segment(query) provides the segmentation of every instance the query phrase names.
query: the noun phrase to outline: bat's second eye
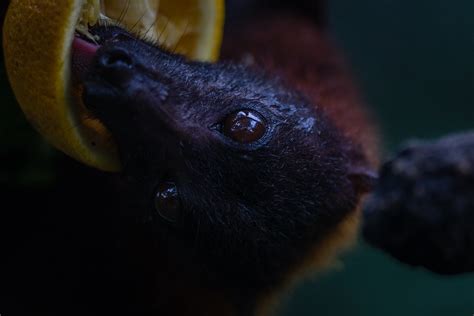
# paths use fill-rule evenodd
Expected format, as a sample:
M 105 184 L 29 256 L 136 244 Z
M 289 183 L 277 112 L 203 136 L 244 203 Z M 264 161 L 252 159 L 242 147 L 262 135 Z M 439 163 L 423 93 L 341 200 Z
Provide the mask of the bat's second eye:
M 261 114 L 255 111 L 249 110 L 240 110 L 227 116 L 223 122 L 222 129 L 222 133 L 236 142 L 244 144 L 248 144 L 257 141 L 263 137 L 266 131 L 266 125 L 264 120 Z
M 179 221 L 181 214 L 181 207 L 179 199 L 178 191 L 175 183 L 171 182 L 166 182 L 159 185 L 155 198 L 155 206 L 156 210 L 162 219 L 171 224 L 175 224 Z

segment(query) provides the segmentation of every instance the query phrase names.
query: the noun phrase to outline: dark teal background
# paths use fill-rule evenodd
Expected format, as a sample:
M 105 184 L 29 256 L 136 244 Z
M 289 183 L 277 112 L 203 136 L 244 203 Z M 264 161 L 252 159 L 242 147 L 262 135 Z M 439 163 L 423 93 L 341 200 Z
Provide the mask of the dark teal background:
M 365 93 L 368 102 L 379 119 L 385 138 L 386 152 L 393 151 L 399 143 L 411 137 L 426 138 L 437 137 L 447 133 L 474 128 L 474 0 L 443 1 L 415 0 L 367 0 L 363 1 L 345 0 L 331 0 L 330 5 L 330 18 L 333 32 L 340 46 L 344 48 Z M 474 315 L 474 274 L 455 277 L 440 277 L 420 269 L 413 269 L 403 265 L 361 243 L 359 247 L 345 257 L 343 270 L 332 271 L 297 288 L 285 306 L 283 315 L 304 316 L 308 315 L 329 316 L 369 316 L 373 315 L 394 316 L 468 316 Z
M 334 36 L 346 53 L 368 101 L 379 120 L 385 138 L 386 152 L 391 152 L 404 140 L 414 137 L 427 138 L 437 137 L 447 133 L 474 128 L 474 0 L 447 1 L 409 0 L 331 0 L 330 5 L 330 19 Z M 470 316 L 474 314 L 474 274 L 455 277 L 440 277 L 419 269 L 411 269 L 362 244 L 344 258 L 344 268 L 327 273 L 298 287 L 285 304 L 281 315 L 356 316 L 382 315 L 387 316 L 442 316 Z M 4 70 L 0 68 L 1 103 L 0 110 L 0 188 L 24 188 L 47 187 L 55 180 L 54 159 L 60 154 L 45 144 L 26 122 L 14 101 L 5 79 Z

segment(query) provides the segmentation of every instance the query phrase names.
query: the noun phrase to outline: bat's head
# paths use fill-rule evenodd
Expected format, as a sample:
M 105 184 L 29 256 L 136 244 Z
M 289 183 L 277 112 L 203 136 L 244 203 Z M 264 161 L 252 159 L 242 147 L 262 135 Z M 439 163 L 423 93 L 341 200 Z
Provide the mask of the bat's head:
M 175 250 L 205 271 L 207 280 L 247 288 L 273 285 L 308 255 L 309 251 L 346 216 L 353 211 L 366 187 L 367 174 L 363 172 L 365 160 L 359 147 L 343 136 L 320 110 L 299 94 L 287 89 L 277 80 L 237 65 L 218 63 L 191 62 L 131 36 L 118 28 L 97 29 L 103 39 L 84 80 L 84 103 L 107 127 L 117 142 L 127 184 L 123 193 L 135 206 L 129 208 L 127 216 L 133 217 L 154 232 L 158 253 L 164 248 Z

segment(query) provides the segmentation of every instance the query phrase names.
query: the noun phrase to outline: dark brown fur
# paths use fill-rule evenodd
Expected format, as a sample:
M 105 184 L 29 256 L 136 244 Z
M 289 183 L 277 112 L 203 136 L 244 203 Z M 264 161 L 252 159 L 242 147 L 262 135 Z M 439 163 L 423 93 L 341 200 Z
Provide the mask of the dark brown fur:
M 220 241 L 230 231 L 243 240 L 248 237 L 245 227 L 222 227 L 211 222 L 201 227 L 193 222 L 190 229 L 184 233 L 161 223 L 149 209 L 148 198 L 155 186 L 147 165 L 154 165 L 152 171 L 160 169 L 155 160 L 147 160 L 155 154 L 145 146 L 150 142 L 146 138 L 136 147 L 135 138 L 126 138 L 133 134 L 156 135 L 154 121 L 143 120 L 131 128 L 122 128 L 115 109 L 121 100 L 94 103 L 90 89 L 88 106 L 110 106 L 96 111 L 124 147 L 122 154 L 132 156 L 131 161 L 121 178 L 102 181 L 98 174 L 86 175 L 81 172 L 68 178 L 78 182 L 82 178 L 89 187 L 66 186 L 58 192 L 68 202 L 67 212 L 60 198 L 50 197 L 52 230 L 42 234 L 31 245 L 34 250 L 12 258 L 6 267 L 16 267 L 18 262 L 23 262 L 26 268 L 17 267 L 13 275 L 23 275 L 19 283 L 27 287 L 33 283 L 31 297 L 40 292 L 40 305 L 48 306 L 49 314 L 131 314 L 159 312 L 163 315 L 247 316 L 255 313 L 262 315 L 268 314 L 281 293 L 308 273 L 318 270 L 330 264 L 339 251 L 352 243 L 357 233 L 359 218 L 357 204 L 364 192 L 363 188 L 352 188 L 346 179 L 342 184 L 340 200 L 347 200 L 332 220 L 314 238 L 317 242 L 303 247 L 281 268 L 270 260 L 270 254 L 278 254 L 275 260 L 286 259 L 286 253 L 277 253 L 283 243 L 285 251 L 292 248 L 280 241 L 274 243 L 265 241 L 263 248 L 252 248 L 252 234 L 241 249 L 233 246 L 232 239 Z M 267 73 L 267 77 L 278 77 L 286 86 L 300 91 L 308 101 L 331 119 L 325 130 L 336 147 L 322 147 L 329 156 L 337 156 L 339 150 L 354 156 L 342 157 L 354 165 L 340 167 L 355 168 L 361 173 L 374 167 L 377 162 L 377 143 L 374 130 L 342 59 L 316 20 L 302 15 L 294 11 L 257 14 L 226 34 L 222 59 L 242 62 Z M 266 279 L 260 267 L 248 266 L 241 268 L 237 259 L 249 264 L 260 258 L 266 263 L 261 266 L 273 268 Z M 264 245 L 275 250 L 259 257 L 243 258 L 249 249 L 264 252 L 268 249 Z M 27 264 L 37 252 L 48 258 L 33 266 Z M 189 176 L 190 180 L 197 181 L 218 167 L 212 166 L 200 174 Z M 237 83 L 248 75 L 242 68 L 232 68 L 236 75 L 242 74 L 242 78 L 226 78 Z M 25 298 L 18 297 L 19 306 L 37 308 L 38 301 L 24 305 Z M 224 259 L 214 253 L 214 238 L 221 247 Z M 220 213 L 210 210 L 211 219 L 226 220 Z M 191 79 L 214 73 L 203 72 L 189 73 Z M 209 194 L 215 194 L 216 204 L 222 194 L 214 187 Z M 278 229 L 290 231 L 283 220 L 271 233 Z M 306 157 L 304 152 L 289 154 L 290 158 Z M 276 215 L 292 217 L 292 208 Z M 216 161 L 212 155 L 204 155 L 203 162 Z M 233 212 L 231 222 L 245 221 Z M 290 197 L 292 188 L 277 188 Z M 243 185 L 230 186 L 236 193 L 244 189 Z M 48 290 L 41 294 L 41 284 L 50 283 Z M 174 167 L 172 159 L 163 159 L 170 167 Z M 248 83 L 256 81 L 253 75 L 249 75 Z M 331 205 L 338 202 L 331 198 L 326 204 Z M 227 184 L 218 173 L 215 178 Z M 176 62 L 176 57 L 172 56 L 170 65 Z M 346 138 L 340 144 L 340 133 Z M 70 306 L 80 306 L 72 312 Z M 332 123 L 340 130 L 335 132 Z M 322 190 L 329 195 L 336 193 Z M 301 197 L 308 198 L 305 191 Z M 203 182 L 211 187 L 212 182 Z M 298 96 L 294 102 L 302 101 Z M 146 172 L 139 174 L 142 167 Z M 149 84 L 163 84 L 158 81 Z
M 280 78 L 310 98 L 311 102 L 322 109 L 343 132 L 346 136 L 362 147 L 366 158 L 370 161 L 371 166 L 376 169 L 379 163 L 379 133 L 366 108 L 358 89 L 340 50 L 334 45 L 327 32 L 313 17 L 309 17 L 290 11 L 277 11 L 264 17 L 250 18 L 227 33 L 223 44 L 222 58 L 244 63 L 266 71 Z M 355 208 L 353 214 L 349 215 L 324 241 L 314 247 L 314 254 L 294 270 L 293 274 L 288 275 L 287 283 L 277 290 L 261 298 L 259 308 L 259 315 L 266 315 L 272 312 L 282 293 L 304 276 L 325 268 L 334 263 L 337 254 L 351 246 L 354 242 L 359 229 L 360 219 L 360 210 Z

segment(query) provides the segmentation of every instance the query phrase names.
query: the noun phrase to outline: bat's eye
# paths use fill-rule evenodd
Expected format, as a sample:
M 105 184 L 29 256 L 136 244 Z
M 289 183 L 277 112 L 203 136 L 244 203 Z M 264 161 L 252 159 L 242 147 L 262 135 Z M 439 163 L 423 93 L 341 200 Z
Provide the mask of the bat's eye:
M 171 182 L 164 182 L 158 186 L 157 192 L 155 198 L 155 207 L 157 212 L 160 216 L 163 219 L 167 222 L 173 224 L 177 223 L 180 218 L 181 214 L 181 206 L 179 198 L 179 193 L 175 183 Z
M 266 127 L 265 122 L 262 116 L 258 112 L 250 110 L 240 110 L 227 116 L 223 122 L 222 129 L 222 133 L 236 142 L 244 144 L 248 144 L 257 141 L 264 136 L 266 131 Z

